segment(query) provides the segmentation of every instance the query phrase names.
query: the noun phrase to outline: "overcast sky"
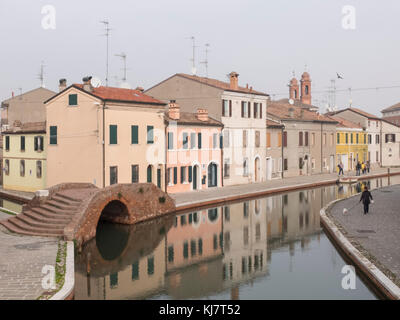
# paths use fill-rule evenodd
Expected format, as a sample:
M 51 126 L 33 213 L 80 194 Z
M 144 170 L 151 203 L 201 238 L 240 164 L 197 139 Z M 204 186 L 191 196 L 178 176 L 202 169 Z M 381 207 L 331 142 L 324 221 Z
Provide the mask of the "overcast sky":
M 239 73 L 239 84 L 244 86 L 248 83 L 256 89 L 275 95 L 275 99 L 287 97 L 288 90 L 287 85 L 294 71 L 299 79 L 306 65 L 313 81 L 312 91 L 314 104 L 325 105 L 329 98 L 327 92 L 337 72 L 345 79 L 336 81 L 337 88 L 345 90 L 337 93 L 336 103 L 340 108 L 349 106 L 350 95 L 348 88 L 352 87 L 353 105 L 379 115 L 382 109 L 400 101 L 400 88 L 358 91 L 354 89 L 400 86 L 399 40 L 400 22 L 400 0 L 361 0 L 355 1 L 329 0 L 258 0 L 203 0 L 199 1 L 189 0 L 132 1 L 122 0 L 46 0 L 0 0 L 1 47 L 0 52 L 0 100 L 11 97 L 12 90 L 18 95 L 20 86 L 24 92 L 39 86 L 40 82 L 37 77 L 42 59 L 45 64 L 45 87 L 57 91 L 59 78 L 67 78 L 68 84 L 80 82 L 85 75 L 93 75 L 105 82 L 106 40 L 102 35 L 104 26 L 98 21 L 108 18 L 112 29 L 110 40 L 110 85 L 117 86 L 117 78 L 122 78 L 122 60 L 114 55 L 123 52 L 128 56 L 128 81 L 133 87 L 140 86 L 147 88 L 178 72 L 190 73 L 192 50 L 190 36 L 195 36 L 198 47 L 196 51 L 197 75 L 205 75 L 204 65 L 197 63 L 205 58 L 205 44 L 210 43 L 209 62 L 209 77 L 227 81 L 226 75 L 233 70 Z M 56 29 L 46 29 L 41 26 L 44 16 L 41 12 L 44 5 L 53 5 L 56 11 Z M 342 11 L 344 5 L 355 6 L 355 29 L 343 29 L 342 22 L 344 15 Z

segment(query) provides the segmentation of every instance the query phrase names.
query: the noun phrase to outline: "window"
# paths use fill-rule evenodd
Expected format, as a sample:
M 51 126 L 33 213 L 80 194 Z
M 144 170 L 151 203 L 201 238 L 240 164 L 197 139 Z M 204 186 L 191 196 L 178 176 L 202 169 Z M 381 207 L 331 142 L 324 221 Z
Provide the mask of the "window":
M 309 93 L 309 87 L 307 84 L 305 87 L 305 94 L 308 95 Z
M 340 133 L 337 133 L 337 144 L 340 144 Z
M 25 176 L 25 160 L 20 160 L 20 176 L 23 177 Z
M 168 150 L 173 150 L 174 146 L 173 136 L 173 132 L 168 132 Z
M 50 145 L 57 145 L 57 126 L 50 126 Z
M 350 137 L 350 143 L 353 144 L 354 143 L 353 140 L 353 135 L 351 132 Z
M 380 144 L 380 137 L 377 133 L 375 141 L 376 144 Z
M 110 168 L 110 185 L 117 184 L 118 182 L 118 173 L 117 166 L 113 166 L 111 167 Z
M 190 184 L 193 180 L 193 168 L 194 167 L 190 166 L 188 168 L 188 181 Z
M 111 145 L 113 145 L 117 144 L 117 125 L 110 125 L 109 128 L 109 144 Z
M 188 259 L 189 253 L 189 245 L 187 241 L 185 241 L 183 247 L 183 253 L 184 259 Z
M 197 244 L 195 240 L 191 240 L 190 243 L 191 254 L 192 258 L 194 256 L 196 256 L 197 252 Z
M 177 184 L 177 180 L 178 180 L 177 176 L 178 170 L 177 172 L 177 167 L 174 167 L 174 184 L 176 185 Z
M 42 161 L 36 161 L 36 174 L 37 178 L 41 178 L 42 176 Z
M 282 134 L 280 131 L 278 134 L 278 142 L 277 147 L 282 147 Z
M 195 149 L 196 147 L 196 133 L 191 133 L 190 136 L 190 141 L 191 149 Z
M 112 273 L 114 274 L 110 274 L 110 287 L 112 288 L 116 288 L 118 285 L 118 273 Z
M 132 126 L 131 127 L 131 144 L 138 144 L 139 138 L 138 126 L 136 125 Z
M 245 130 L 243 130 L 243 147 L 246 148 L 247 146 L 247 131 Z
M 241 114 L 242 118 L 250 118 L 251 113 L 250 106 L 250 102 L 248 102 L 242 101 L 241 104 Z
M 214 133 L 213 136 L 213 148 L 216 149 L 218 148 L 218 134 Z
M 308 146 L 308 141 L 309 133 L 307 132 L 305 132 L 305 146 Z
M 269 148 L 271 147 L 271 133 L 269 132 L 267 132 L 266 141 L 266 147 Z
M 152 167 L 150 164 L 147 168 L 147 183 L 152 183 Z
M 147 271 L 148 275 L 153 275 L 154 273 L 154 257 L 149 257 L 147 261 Z
M 154 127 L 152 126 L 147 126 L 147 144 L 153 144 L 154 142 Z
M 138 280 L 139 278 L 139 263 L 137 260 L 136 262 L 132 264 L 132 277 L 131 275 L 132 280 Z
M 139 165 L 132 165 L 132 183 L 138 183 L 139 181 Z
M 10 150 L 10 136 L 6 136 L 5 139 L 5 150 L 8 151 Z
M 198 239 L 198 251 L 199 255 L 202 255 L 203 251 L 203 241 L 200 237 L 200 239 Z
M 259 118 L 262 119 L 263 117 L 263 104 L 261 103 L 259 103 Z
M 347 145 L 348 143 L 348 133 L 346 133 L 345 136 L 345 141 Z
M 173 169 L 169 168 L 167 170 L 167 184 L 170 185 L 172 184 L 171 179 L 171 170 Z
M 20 149 L 21 151 L 25 151 L 25 136 L 21 136 L 20 139 Z
M 359 135 L 357 132 L 356 137 L 356 144 L 359 144 Z
M 248 160 L 246 157 L 243 162 L 243 176 L 247 177 L 249 173 L 249 169 Z
M 255 131 L 255 147 L 260 147 L 260 131 Z
M 183 149 L 188 149 L 188 134 L 184 132 L 183 135 Z
M 230 159 L 225 159 L 224 162 L 224 178 L 229 178 L 230 176 Z
M 230 145 L 229 135 L 229 131 L 228 130 L 224 130 L 223 137 L 224 135 L 224 146 L 228 148 Z
M 368 143 L 366 141 L 366 134 L 364 134 L 363 137 L 364 141 L 363 142 L 364 144 Z
M 303 132 L 299 132 L 299 146 L 303 146 Z
M 202 147 L 202 134 L 200 133 L 198 133 L 198 149 L 201 149 Z
M 10 163 L 9 159 L 6 159 L 4 165 L 4 167 L 5 175 L 9 175 L 10 169 Z
M 253 113 L 254 119 L 258 119 L 259 117 L 259 111 L 258 107 L 259 109 L 259 105 L 258 103 L 254 103 Z
M 396 142 L 396 139 L 395 134 L 386 134 L 385 137 L 385 142 L 388 143 L 392 143 Z
M 74 106 L 78 105 L 78 95 L 76 94 L 69 94 L 69 106 Z
M 174 246 L 172 245 L 171 244 L 168 248 L 168 262 L 171 263 L 174 261 Z
M 183 166 L 181 168 L 181 183 L 185 183 L 186 181 L 186 173 L 187 167 Z
M 43 151 L 44 149 L 44 137 L 42 136 L 38 136 L 34 137 L 34 150 L 37 151 Z
M 232 101 L 230 100 L 222 100 L 222 116 L 227 117 L 231 117 L 232 115 Z
M 287 171 L 288 169 L 288 160 L 286 157 L 284 160 L 284 171 Z

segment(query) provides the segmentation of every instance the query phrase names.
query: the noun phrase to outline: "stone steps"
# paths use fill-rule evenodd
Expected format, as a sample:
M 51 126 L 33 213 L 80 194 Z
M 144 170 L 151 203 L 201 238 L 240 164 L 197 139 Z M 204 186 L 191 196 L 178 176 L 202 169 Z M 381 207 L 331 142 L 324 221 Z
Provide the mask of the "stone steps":
M 68 223 L 71 219 L 70 217 L 66 218 L 62 217 L 55 216 L 57 217 L 52 217 L 44 216 L 35 212 L 31 211 L 27 211 L 20 215 L 26 216 L 33 220 L 40 222 L 46 221 L 48 223 L 52 223 L 56 224 L 63 223 L 61 224 Z
M 10 218 L 9 220 L 1 221 L 0 220 L 0 224 L 7 228 L 10 231 L 20 234 L 33 236 L 52 237 L 58 237 L 62 236 L 62 233 L 50 231 L 42 232 L 32 230 L 28 230 L 22 229 L 9 222 Z
M 54 236 L 62 236 L 63 234 L 63 228 L 55 229 L 51 229 L 35 227 L 29 225 L 25 223 L 13 218 L 14 219 L 9 219 L 6 221 L 1 223 L 4 225 L 14 232 L 33 235 Z
M 45 220 L 41 221 L 32 219 L 28 216 L 24 215 L 17 215 L 16 217 L 16 221 L 19 221 L 28 225 L 32 227 L 43 228 L 54 230 L 61 229 L 65 228 L 64 227 L 64 222 L 52 223 L 54 222 L 49 222 Z

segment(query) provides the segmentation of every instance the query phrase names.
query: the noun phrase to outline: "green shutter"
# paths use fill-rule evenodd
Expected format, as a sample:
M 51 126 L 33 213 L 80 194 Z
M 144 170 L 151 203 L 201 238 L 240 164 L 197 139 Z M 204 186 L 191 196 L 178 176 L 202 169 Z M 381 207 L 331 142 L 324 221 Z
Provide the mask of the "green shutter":
M 191 183 L 192 181 L 192 177 L 193 167 L 191 166 L 189 166 L 188 173 L 188 182 Z
M 57 145 L 57 126 L 50 126 L 50 144 L 53 145 Z
M 173 150 L 174 147 L 173 142 L 173 132 L 169 132 L 168 135 L 168 150 Z
M 138 126 L 134 125 L 136 126 L 131 126 L 131 135 L 132 135 L 131 139 L 131 143 L 134 144 L 138 144 Z
M 147 143 L 150 144 L 154 143 L 154 127 L 152 126 L 147 126 Z
M 137 260 L 136 262 L 132 264 L 132 280 L 136 280 L 139 279 L 139 263 Z
M 21 136 L 21 151 L 25 151 L 25 136 Z
M 198 149 L 201 149 L 202 147 L 202 134 L 200 133 L 198 133 Z
M 110 136 L 110 142 L 108 143 L 113 144 L 117 144 L 117 125 L 111 125 L 109 126 Z
M 152 181 L 152 167 L 150 164 L 147 168 L 147 183 L 151 183 Z
M 177 184 L 177 167 L 174 167 L 174 184 Z
M 69 104 L 70 106 L 74 106 L 78 104 L 78 95 L 76 94 L 70 94 L 69 97 Z

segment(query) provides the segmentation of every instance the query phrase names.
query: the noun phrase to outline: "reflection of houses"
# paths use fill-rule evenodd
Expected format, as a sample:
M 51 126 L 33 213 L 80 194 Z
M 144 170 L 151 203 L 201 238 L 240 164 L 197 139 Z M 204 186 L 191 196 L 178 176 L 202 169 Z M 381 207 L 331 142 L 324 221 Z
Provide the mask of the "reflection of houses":
M 175 224 L 169 231 L 167 235 L 166 244 L 167 265 L 166 288 L 167 293 L 176 299 L 194 297 L 214 292 L 220 288 L 222 283 L 221 271 L 222 245 L 222 227 L 221 208 L 215 208 L 196 212 L 178 215 L 175 218 Z
M 167 136 L 167 192 L 174 193 L 222 186 L 221 165 L 222 165 L 221 156 L 222 152 L 220 142 L 221 139 L 222 123 L 213 119 L 208 116 L 208 111 L 204 109 L 198 109 L 197 113 L 181 112 L 179 107 L 175 102 L 170 102 L 168 113 L 166 114 Z
M 118 183 L 152 182 L 161 188 L 165 189 L 164 177 L 165 155 L 165 135 L 164 112 L 165 104 L 146 95 L 139 89 L 135 90 L 106 87 L 92 87 L 91 77 L 85 77 L 82 84 L 75 84 L 66 88 L 66 80 L 60 80 L 60 92 L 46 102 L 47 114 L 47 132 L 49 137 L 47 183 L 47 187 L 66 182 L 87 182 L 103 187 Z
M 232 299 L 239 299 L 238 285 L 256 278 L 267 273 L 267 247 L 266 214 L 266 199 L 257 199 L 223 207 L 224 212 L 223 233 L 224 253 L 223 266 L 224 288 L 231 288 Z
M 176 100 L 183 112 L 195 112 L 194 108 L 206 106 L 210 116 L 224 124 L 223 142 L 224 168 L 224 185 L 233 185 L 266 180 L 265 167 L 265 145 L 266 129 L 265 125 L 267 102 L 268 95 L 254 90 L 250 87 L 240 87 L 238 83 L 238 76 L 237 72 L 231 72 L 229 84 L 215 79 L 183 74 L 176 74 L 147 90 L 145 93 L 163 101 Z

